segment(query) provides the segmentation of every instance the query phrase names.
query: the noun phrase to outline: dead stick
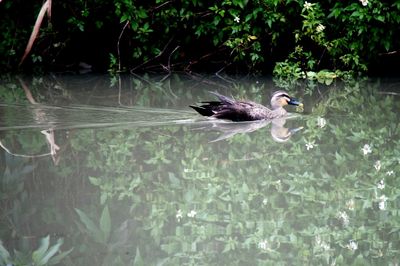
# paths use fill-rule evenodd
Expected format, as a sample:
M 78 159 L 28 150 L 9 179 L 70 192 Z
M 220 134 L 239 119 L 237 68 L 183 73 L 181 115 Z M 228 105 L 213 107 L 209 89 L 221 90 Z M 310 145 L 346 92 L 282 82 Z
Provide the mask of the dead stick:
M 26 48 L 23 56 L 20 61 L 19 66 L 21 66 L 27 56 L 30 52 L 32 47 L 35 40 L 38 35 L 44 16 L 46 12 L 50 12 L 48 11 L 50 4 L 51 0 L 47 0 L 42 6 L 36 21 L 32 32 Z
M 128 20 L 125 24 L 119 36 L 117 44 L 118 61 L 118 70 L 121 71 L 121 67 L 120 50 L 120 41 L 125 30 L 128 25 L 129 25 L 130 21 Z
M 142 63 L 135 67 L 130 70 L 131 73 L 134 73 L 135 70 L 141 67 L 158 58 L 163 55 L 165 51 L 169 45 L 172 41 L 174 37 L 171 37 L 167 43 L 164 47 L 162 51 L 156 56 Z

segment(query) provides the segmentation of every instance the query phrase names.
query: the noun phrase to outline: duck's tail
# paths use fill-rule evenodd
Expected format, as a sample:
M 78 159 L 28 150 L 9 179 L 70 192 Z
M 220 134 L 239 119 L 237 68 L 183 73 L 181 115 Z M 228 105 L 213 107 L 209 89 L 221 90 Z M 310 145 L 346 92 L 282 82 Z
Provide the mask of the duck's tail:
M 207 105 L 200 106 L 196 106 L 190 105 L 191 109 L 192 108 L 200 114 L 204 116 L 210 116 L 214 115 L 214 111 L 213 113 L 211 106 L 207 107 Z
M 209 91 L 209 93 L 210 93 L 218 97 L 218 99 L 222 102 L 220 103 L 227 104 L 234 104 L 235 102 L 235 100 L 226 96 L 222 95 L 217 92 Z

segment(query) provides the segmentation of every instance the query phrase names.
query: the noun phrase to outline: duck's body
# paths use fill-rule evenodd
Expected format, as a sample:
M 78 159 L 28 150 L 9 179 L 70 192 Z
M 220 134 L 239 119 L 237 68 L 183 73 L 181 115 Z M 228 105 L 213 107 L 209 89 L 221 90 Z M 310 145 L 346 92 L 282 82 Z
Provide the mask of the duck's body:
M 210 92 L 218 97 L 219 101 L 201 102 L 205 104 L 198 106 L 190 106 L 203 116 L 213 117 L 219 119 L 226 119 L 234 121 L 249 121 L 278 118 L 287 115 L 287 111 L 282 107 L 289 104 L 294 105 L 300 105 L 300 103 L 288 96 L 287 92 L 281 91 L 277 91 L 272 95 L 271 102 L 271 109 L 257 103 L 249 101 L 237 101 L 235 100 L 215 92 Z

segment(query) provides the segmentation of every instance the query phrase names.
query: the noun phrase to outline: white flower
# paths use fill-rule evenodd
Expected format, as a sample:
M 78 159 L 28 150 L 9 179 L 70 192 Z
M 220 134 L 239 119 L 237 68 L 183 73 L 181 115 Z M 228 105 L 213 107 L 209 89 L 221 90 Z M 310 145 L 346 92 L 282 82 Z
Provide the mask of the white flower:
M 266 198 L 264 199 L 263 199 L 262 203 L 263 205 L 267 205 L 268 201 L 268 199 Z
M 318 33 L 324 31 L 325 27 L 324 25 L 320 24 L 319 24 L 316 29 L 316 30 Z
M 366 155 L 372 152 L 371 146 L 369 144 L 365 144 L 362 149 L 364 155 Z
M 379 202 L 378 207 L 380 210 L 385 210 L 386 208 L 386 202 L 388 198 L 384 195 L 383 195 L 379 198 Z
M 378 172 L 381 168 L 381 161 L 379 160 L 375 162 L 374 167 Z
M 276 189 L 281 190 L 282 184 L 281 180 L 280 179 L 274 182 L 274 184 Z
M 346 205 L 347 209 L 353 211 L 355 207 L 355 203 L 353 199 L 350 199 L 350 200 L 346 202 Z
M 342 221 L 343 226 L 347 226 L 349 223 L 349 218 L 346 212 L 344 211 L 340 211 L 339 213 L 338 211 L 337 218 Z
M 360 0 L 360 1 L 363 6 L 367 6 L 369 2 L 369 0 Z
M 386 175 L 390 176 L 394 175 L 394 171 L 392 170 L 389 171 L 388 172 L 387 170 Z
M 313 149 L 315 145 L 315 141 L 311 141 L 305 144 L 307 150 Z
M 197 212 L 195 210 L 191 210 L 187 215 L 188 217 L 193 218 L 196 216 Z
M 350 240 L 348 244 L 346 246 L 349 250 L 354 251 L 358 249 L 358 245 L 357 242 L 353 241 L 355 240 Z
M 307 10 L 312 8 L 313 4 L 306 1 L 303 6 L 306 10 Z
M 385 186 L 384 179 L 383 179 L 379 181 L 377 185 L 377 188 L 382 190 L 383 188 L 384 190 Z
M 182 210 L 180 209 L 179 209 L 176 214 L 176 218 L 179 223 L 180 221 L 183 216 Z
M 322 250 L 327 251 L 330 249 L 330 245 L 328 244 L 324 241 L 323 241 L 319 235 L 318 234 L 315 238 L 316 245 L 322 249 Z
M 235 15 L 234 20 L 237 24 L 238 23 L 240 22 L 240 17 L 236 16 Z
M 268 246 L 268 242 L 267 240 L 263 240 L 258 243 L 258 248 L 264 250 L 264 251 L 267 250 L 269 245 Z
M 317 122 L 317 123 L 320 128 L 324 128 L 326 124 L 326 119 L 322 117 L 318 117 Z

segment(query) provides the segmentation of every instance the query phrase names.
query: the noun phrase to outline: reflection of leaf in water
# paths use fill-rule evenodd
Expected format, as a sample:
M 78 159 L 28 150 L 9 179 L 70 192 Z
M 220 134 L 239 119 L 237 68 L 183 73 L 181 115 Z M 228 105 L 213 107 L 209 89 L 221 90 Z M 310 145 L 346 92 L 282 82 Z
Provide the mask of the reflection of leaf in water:
M 9 265 L 10 261 L 11 263 L 11 258 L 10 254 L 7 250 L 3 245 L 2 241 L 0 239 L 0 264 L 3 265 Z
M 27 174 L 31 173 L 36 167 L 36 163 L 32 164 L 30 160 L 23 158 L 16 157 L 6 154 L 5 159 L 5 167 L 4 172 L 0 181 L 1 187 L 0 185 L 1 197 L 3 199 L 17 195 L 24 190 L 24 184 Z
M 50 242 L 50 236 L 48 236 L 46 237 L 41 239 L 40 246 L 39 248 L 32 253 L 32 257 L 34 261 L 39 262 L 44 255 L 45 253 L 48 249 Z
M 63 252 L 60 249 L 63 244 L 63 239 L 61 238 L 58 239 L 56 244 L 50 246 L 50 236 L 48 235 L 40 240 L 40 244 L 38 249 L 34 250 L 31 255 L 29 250 L 22 252 L 15 249 L 13 250 L 13 254 L 10 254 L 0 240 L 0 265 L 35 265 L 39 266 L 52 265 L 57 265 L 67 256 L 72 252 L 73 248 Z
M 102 238 L 99 235 L 100 230 L 98 228 L 95 224 L 85 213 L 80 210 L 76 208 L 75 210 L 78 214 L 81 222 L 85 225 L 86 228 L 97 241 L 102 242 Z
M 106 240 L 109 238 L 111 229 L 111 220 L 109 211 L 108 206 L 105 206 L 101 215 L 100 220 L 100 228 L 104 234 L 104 240 Z
M 142 257 L 140 253 L 139 247 L 136 248 L 136 253 L 133 263 L 134 266 L 145 266 L 146 264 L 144 262 Z
M 91 237 L 97 242 L 102 244 L 106 244 L 110 236 L 111 226 L 111 218 L 109 213 L 108 206 L 105 206 L 102 212 L 99 223 L 99 226 L 98 226 L 82 211 L 76 208 L 75 209 L 75 210 L 79 216 L 80 220 L 85 226 L 85 228 Z
M 141 261 L 149 265 L 179 265 L 183 264 L 234 265 L 242 262 L 249 265 L 290 265 L 294 264 L 317 265 L 335 264 L 352 266 L 359 255 L 359 264 L 389 264 L 398 258 L 399 242 L 396 228 L 400 228 L 398 219 L 396 175 L 400 170 L 398 162 L 398 102 L 380 99 L 364 89 L 351 91 L 335 89 L 322 100 L 316 112 L 286 124 L 305 125 L 303 131 L 284 144 L 274 142 L 269 135 L 268 128 L 236 136 L 226 141 L 209 143 L 209 131 L 192 130 L 196 122 L 170 126 L 170 114 L 166 114 L 166 126 L 152 126 L 152 115 L 133 118 L 133 124 L 126 127 L 106 129 L 100 127 L 83 130 L 71 130 L 63 163 L 56 170 L 40 167 L 36 172 L 46 180 L 62 184 L 53 197 L 45 198 L 50 204 L 61 198 L 62 202 L 83 209 L 97 229 L 97 239 L 74 212 L 79 229 L 73 227 L 68 219 L 59 222 L 59 226 L 67 229 L 72 243 L 77 243 L 81 248 L 71 262 L 81 265 L 126 265 Z M 125 221 L 113 231 L 108 225 L 108 210 L 112 211 L 112 222 Z M 360 150 L 365 143 L 373 144 L 373 152 L 366 158 Z M 353 237 L 360 244 L 354 253 L 345 247 Z M 346 228 L 338 220 L 338 213 L 345 213 L 350 221 Z M 379 210 L 378 201 L 383 194 L 388 198 L 385 210 Z M 317 115 L 323 115 L 327 122 L 323 130 L 317 124 Z M 146 103 L 160 99 L 160 93 L 143 98 Z M 382 160 L 382 169 L 378 172 L 372 167 L 376 160 Z M 65 217 L 65 213 L 56 207 L 48 208 L 60 217 Z M 42 228 L 43 219 L 31 219 L 31 224 Z M 385 189 L 376 188 L 376 183 L 385 177 Z M 106 229 L 110 228 L 110 241 L 103 245 Z M 244 87 L 232 89 L 235 93 L 250 93 Z M 306 150 L 306 141 L 314 141 L 314 149 Z M 60 175 L 67 167 L 74 170 L 67 176 Z M 65 192 L 72 195 L 68 201 L 63 197 Z M 109 205 L 107 212 L 99 197 Z M 82 186 L 88 179 L 94 186 Z M 193 210 L 197 211 L 195 217 L 188 216 Z M 394 175 L 385 175 L 388 170 L 394 171 Z M 351 210 L 346 204 L 353 201 Z M 153 158 L 154 164 L 145 164 Z M 155 116 L 160 118 L 161 114 L 154 112 Z M 148 126 L 139 119 L 147 120 Z M 40 191 L 37 187 L 32 193 Z

